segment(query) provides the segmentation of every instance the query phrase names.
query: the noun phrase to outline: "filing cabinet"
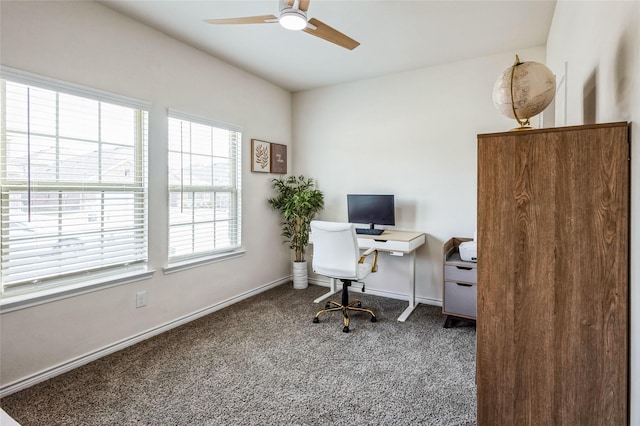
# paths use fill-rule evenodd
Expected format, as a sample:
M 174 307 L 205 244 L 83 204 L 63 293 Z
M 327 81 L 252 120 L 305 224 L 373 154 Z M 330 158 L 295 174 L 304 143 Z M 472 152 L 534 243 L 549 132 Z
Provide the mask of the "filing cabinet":
M 477 263 L 464 261 L 460 258 L 459 249 L 460 243 L 473 240 L 470 238 L 454 237 L 443 244 L 443 313 L 448 316 L 443 327 L 448 328 L 458 319 L 476 320 L 477 285 Z

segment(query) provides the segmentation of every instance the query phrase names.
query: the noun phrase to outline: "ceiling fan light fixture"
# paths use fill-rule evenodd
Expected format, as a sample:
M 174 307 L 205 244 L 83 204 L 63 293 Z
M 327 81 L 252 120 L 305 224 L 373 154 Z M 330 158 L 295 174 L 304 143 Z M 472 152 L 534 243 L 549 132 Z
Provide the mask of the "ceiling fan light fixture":
M 304 29 L 307 25 L 307 21 L 306 16 L 303 11 L 297 10 L 289 10 L 287 11 L 282 11 L 281 16 L 280 14 L 279 22 L 281 25 L 283 27 L 290 30 L 300 30 Z

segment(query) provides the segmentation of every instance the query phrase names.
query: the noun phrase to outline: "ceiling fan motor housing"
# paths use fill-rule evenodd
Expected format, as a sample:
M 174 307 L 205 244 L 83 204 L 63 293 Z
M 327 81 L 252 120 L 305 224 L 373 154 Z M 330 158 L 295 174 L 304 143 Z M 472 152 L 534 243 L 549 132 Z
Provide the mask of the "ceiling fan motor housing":
M 300 30 L 304 29 L 307 25 L 307 17 L 305 12 L 298 9 L 288 8 L 282 10 L 279 18 L 279 22 L 284 28 L 292 30 Z

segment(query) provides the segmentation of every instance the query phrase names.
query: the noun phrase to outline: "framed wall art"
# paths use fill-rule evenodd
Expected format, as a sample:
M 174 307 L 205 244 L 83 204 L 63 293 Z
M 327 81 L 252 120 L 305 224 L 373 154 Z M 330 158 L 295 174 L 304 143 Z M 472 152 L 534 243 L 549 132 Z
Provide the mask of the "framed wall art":
M 283 174 L 287 174 L 287 146 L 282 144 L 271 143 L 271 173 Z
M 271 170 L 271 144 L 268 142 L 255 139 L 251 139 L 251 172 L 260 172 L 269 173 Z

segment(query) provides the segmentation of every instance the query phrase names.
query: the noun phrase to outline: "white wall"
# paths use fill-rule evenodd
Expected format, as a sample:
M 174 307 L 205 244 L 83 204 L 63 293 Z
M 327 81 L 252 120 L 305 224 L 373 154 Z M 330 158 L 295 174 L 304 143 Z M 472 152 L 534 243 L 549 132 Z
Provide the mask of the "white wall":
M 316 178 L 326 197 L 326 206 L 320 217 L 327 220 L 346 221 L 346 193 L 395 193 L 397 208 L 396 229 L 421 231 L 427 233 L 427 244 L 416 252 L 416 293 L 420 302 L 438 304 L 442 299 L 442 243 L 452 237 L 472 237 L 476 227 L 477 133 L 507 131 L 518 124 L 500 115 L 492 103 L 492 88 L 497 77 L 514 63 L 516 52 L 523 61 L 544 62 L 545 51 L 542 46 L 481 58 L 294 94 L 293 166 L 296 171 Z M 406 298 L 408 293 L 406 262 L 382 257 L 380 272 L 367 278 L 367 288 Z
M 277 215 L 268 209 L 265 199 L 271 195 L 270 180 L 274 175 L 250 173 L 249 155 L 250 138 L 256 138 L 291 145 L 291 97 L 290 93 L 138 23 L 94 2 L 1 1 L 0 60 L 3 65 L 151 102 L 149 163 L 150 169 L 150 264 L 157 269 L 152 279 L 116 287 L 4 314 L 0 318 L 0 386 L 13 388 L 34 375 L 73 361 L 175 320 L 266 286 L 286 281 L 290 278 L 289 250 L 281 244 Z M 242 150 L 243 242 L 246 254 L 239 258 L 168 275 L 161 273 L 166 260 L 167 230 L 167 161 L 166 110 L 170 107 L 183 112 L 244 126 Z M 148 306 L 135 309 L 135 293 L 143 289 L 148 291 Z
M 602 1 L 592 2 L 558 1 L 547 44 L 547 64 L 559 77 L 564 75 L 566 62 L 566 99 L 563 90 L 557 95 L 561 97 L 561 104 L 566 105 L 566 125 L 577 125 L 593 121 L 597 122 L 626 121 L 632 122 L 631 163 L 632 176 L 631 191 L 631 292 L 631 425 L 640 425 L 640 28 L 640 1 Z M 557 120 L 564 120 L 565 111 L 563 107 L 555 113 Z

